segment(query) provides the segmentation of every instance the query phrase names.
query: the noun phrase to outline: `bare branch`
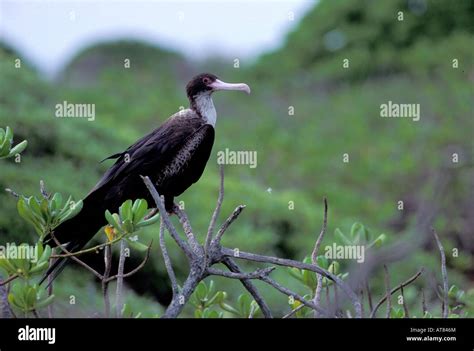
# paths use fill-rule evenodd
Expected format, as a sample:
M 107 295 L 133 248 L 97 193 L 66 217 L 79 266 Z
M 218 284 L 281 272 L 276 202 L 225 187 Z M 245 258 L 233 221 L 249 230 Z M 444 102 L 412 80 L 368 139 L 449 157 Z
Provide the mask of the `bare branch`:
M 281 285 L 272 279 L 267 276 L 261 278 L 261 280 L 265 282 L 276 289 L 282 293 L 299 301 L 308 307 L 318 311 L 321 315 L 328 316 L 328 312 L 318 306 L 316 306 L 313 302 L 305 300 L 302 296 Z
M 390 291 L 390 295 L 392 295 L 403 287 L 405 287 L 413 282 L 423 273 L 424 269 L 422 267 L 416 274 Z M 384 303 L 387 298 L 387 294 L 377 303 L 371 313 L 370 318 L 374 318 L 376 313 L 380 306 Z
M 235 209 L 232 214 L 228 217 L 221 227 L 213 240 L 217 243 L 220 243 L 222 237 L 225 232 L 228 228 L 238 217 L 246 206 L 244 205 L 240 205 L 235 208 Z
M 160 227 L 160 231 L 159 238 L 160 246 L 165 265 L 167 272 L 171 282 L 172 291 L 173 297 L 177 295 L 179 292 L 179 288 L 178 286 L 176 277 L 172 266 L 171 260 L 168 253 L 164 237 L 164 224 L 162 219 L 161 218 Z
M 319 235 L 315 243 L 312 253 L 311 257 L 313 265 L 317 265 L 317 259 L 318 253 L 326 231 L 327 227 L 327 217 L 328 209 L 327 200 L 324 196 L 324 209 L 323 224 Z M 321 295 L 323 284 L 323 276 L 319 274 L 316 274 L 317 281 L 317 285 L 315 289 L 314 297 L 313 301 L 315 305 L 320 306 L 321 302 Z M 315 309 L 314 313 L 314 317 L 318 317 L 318 313 Z
M 386 318 L 390 318 L 391 308 L 391 298 L 390 283 L 389 274 L 388 270 L 387 265 L 383 265 L 384 270 L 385 284 L 386 288 L 387 306 Z
M 123 300 L 123 290 L 124 268 L 126 257 L 125 252 L 127 247 L 125 239 L 120 242 L 120 251 L 118 269 L 116 289 L 116 317 L 119 318 L 122 316 Z
M 409 313 L 408 308 L 406 303 L 405 298 L 403 287 L 403 285 L 400 290 L 401 290 L 402 302 L 403 307 L 405 316 L 405 318 L 409 318 Z
M 289 259 L 285 259 L 269 256 L 260 255 L 241 251 L 239 249 L 238 255 L 236 255 L 235 251 L 231 249 L 222 247 L 221 251 L 223 255 L 240 259 L 274 264 L 282 266 L 298 268 L 298 269 L 309 270 L 320 274 L 335 282 L 344 292 L 349 298 L 354 307 L 356 317 L 361 319 L 361 303 L 358 297 L 346 283 L 340 278 L 318 266 L 297 261 Z
M 110 300 L 108 292 L 109 281 L 109 277 L 111 269 L 112 259 L 112 253 L 111 248 L 110 246 L 106 246 L 104 250 L 104 273 L 102 281 L 102 290 L 104 301 L 105 316 L 107 319 L 110 315 Z
M 9 303 L 8 298 L 8 287 L 0 283 L 0 319 L 3 318 L 10 318 L 14 317 L 14 315 Z M 0 275 L 0 282 L 2 282 L 2 275 Z
M 448 281 L 446 263 L 446 258 L 443 246 L 435 229 L 433 227 L 431 230 L 437 244 L 441 257 L 441 266 L 443 285 L 443 297 L 442 314 L 442 318 L 447 318 L 448 316 L 449 311 L 448 294 Z
M 258 269 L 253 272 L 247 273 L 240 273 L 228 272 L 217 269 L 212 268 L 208 268 L 207 271 L 209 275 L 214 275 L 221 276 L 233 279 L 240 279 L 238 280 L 247 279 L 261 279 L 264 277 L 268 276 L 275 268 L 276 267 L 269 267 L 262 269 Z
M 174 211 L 178 217 L 179 220 L 182 226 L 186 236 L 189 244 L 195 254 L 198 255 L 201 253 L 202 249 L 194 234 L 189 220 L 186 213 L 179 208 L 179 207 L 175 205 L 174 207 Z
M 91 272 L 97 277 L 101 280 L 103 279 L 103 276 L 94 269 L 84 262 L 78 258 L 72 253 L 70 252 L 58 241 L 53 232 L 50 233 L 50 234 L 52 238 L 60 249 L 62 251 L 66 254 L 66 256 L 70 258 L 84 267 Z M 53 255 L 49 256 L 53 258 Z M 56 258 L 59 255 L 55 255 Z
M 372 313 L 373 309 L 373 304 L 371 290 L 370 292 L 369 282 L 367 278 L 365 281 L 365 287 L 367 295 L 368 302 L 369 306 L 370 313 Z
M 175 228 L 171 222 L 167 212 L 166 211 L 163 203 L 159 194 L 151 181 L 148 176 L 142 177 L 144 182 L 149 191 L 152 196 L 155 203 L 158 208 L 165 225 L 169 232 L 180 248 L 186 255 L 189 259 L 193 259 L 193 254 L 190 248 L 186 242 L 180 237 Z
M 317 258 L 321 243 L 322 243 L 327 227 L 327 223 L 328 207 L 327 199 L 328 198 L 324 197 L 324 211 L 323 224 L 319 235 L 316 241 L 311 255 L 312 261 L 313 264 L 317 265 Z
M 307 306 L 303 304 L 301 305 L 300 305 L 282 317 L 282 319 L 286 319 L 291 317 L 299 311 L 305 307 Z
M 426 314 L 427 310 L 425 295 L 424 290 L 425 289 L 421 288 L 421 294 L 422 306 L 422 310 L 423 316 Z
M 221 209 L 224 197 L 224 168 L 222 164 L 221 164 L 219 168 L 220 178 L 220 184 L 219 193 L 215 210 L 214 211 L 209 225 L 207 234 L 205 242 L 204 250 L 206 254 L 209 250 L 209 249 L 214 231 L 215 225 Z
M 105 242 L 107 243 L 100 244 L 90 248 L 81 250 L 80 251 L 72 252 L 66 251 L 69 253 L 65 254 L 53 254 L 49 257 L 52 258 L 59 258 L 63 257 L 65 258 L 69 257 L 71 258 L 74 256 L 79 256 L 86 253 L 95 252 L 105 247 L 110 246 L 113 244 L 118 242 L 128 235 L 129 234 L 125 233 L 110 241 Z M 56 242 L 57 245 L 64 245 L 57 241 Z
M 17 274 L 15 274 L 2 281 L 0 281 L 0 286 L 2 286 L 6 285 L 12 281 L 19 277 L 19 275 Z
M 54 295 L 53 294 L 53 279 L 52 275 L 49 275 L 48 278 L 48 285 L 47 283 L 48 289 L 47 287 L 48 296 Z M 53 318 L 54 313 L 53 308 L 54 308 L 54 304 L 49 304 L 47 308 L 48 318 Z M 54 259 L 49 261 L 49 267 L 52 267 L 56 260 Z M 52 251 L 53 253 L 55 250 L 55 248 L 53 248 Z
M 175 318 L 179 315 L 197 286 L 201 280 L 205 278 L 201 269 L 202 267 L 197 264 L 192 264 L 190 272 L 186 280 L 180 293 L 172 298 L 171 302 L 167 308 L 162 318 Z
M 123 278 L 127 278 L 135 274 L 144 267 L 147 262 L 149 259 L 151 249 L 153 241 L 153 239 L 148 246 L 145 257 L 144 258 L 140 264 L 132 270 L 128 272 L 123 274 Z M 118 278 L 118 275 L 114 275 L 114 276 L 107 278 L 107 280 L 105 281 L 109 282 L 114 280 Z
M 267 304 L 251 280 L 247 279 L 241 279 L 241 282 L 247 290 L 252 296 L 259 306 L 265 318 L 272 318 L 272 314 Z M 232 259 L 228 257 L 224 257 L 222 262 L 231 272 L 240 273 L 242 272 L 240 268 Z

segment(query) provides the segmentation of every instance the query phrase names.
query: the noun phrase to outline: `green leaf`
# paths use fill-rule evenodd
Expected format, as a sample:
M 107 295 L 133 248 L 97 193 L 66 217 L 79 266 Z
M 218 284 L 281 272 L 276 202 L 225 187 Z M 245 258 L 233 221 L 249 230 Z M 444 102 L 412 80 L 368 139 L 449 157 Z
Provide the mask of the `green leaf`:
M 62 200 L 62 195 L 59 193 L 55 193 L 51 200 L 51 202 L 53 205 L 53 209 L 55 210 L 59 210 L 61 208 L 63 199 Z
M 339 262 L 335 261 L 333 261 L 328 268 L 328 271 L 336 275 L 340 272 L 339 271 L 340 266 Z
M 131 222 L 133 220 L 132 211 L 132 200 L 127 200 L 120 206 L 119 211 L 122 221 L 124 221 L 128 218 Z
M 69 210 L 63 218 L 61 218 L 61 222 L 63 222 L 70 219 L 74 217 L 82 210 L 83 204 L 82 200 L 80 200 L 72 204 L 70 202 L 69 206 Z
M 24 151 L 28 144 L 29 143 L 25 140 L 24 140 L 18 144 L 10 150 L 9 157 L 13 156 L 17 154 L 19 154 Z
M 122 225 L 125 231 L 129 234 L 130 234 L 134 232 L 134 228 L 133 223 L 131 219 L 128 218 L 124 220 Z
M 230 305 L 223 302 L 220 305 L 220 307 L 224 310 L 233 314 L 237 316 L 240 316 L 240 312 L 237 309 Z
M 131 247 L 136 250 L 143 252 L 148 250 L 148 246 L 138 241 L 134 241 L 129 239 L 131 238 L 126 238 L 126 239 L 130 246 Z
M 206 299 L 208 290 L 207 291 L 207 287 L 204 281 L 201 281 L 196 288 L 195 293 L 199 301 L 203 301 Z
M 242 317 L 246 317 L 249 315 L 250 311 L 251 298 L 246 294 L 241 294 L 238 298 L 237 303 L 238 301 L 239 310 Z
M 117 222 L 115 217 L 111 214 L 109 210 L 106 210 L 105 213 L 105 217 L 109 224 L 113 227 L 117 229 L 121 228 L 120 227 L 118 222 Z
M 48 263 L 46 262 L 42 262 L 37 264 L 29 271 L 30 274 L 34 274 L 39 273 L 48 268 Z
M 0 156 L 4 157 L 8 155 L 9 155 L 11 145 L 12 141 L 12 133 L 11 129 L 7 126 L 5 135 L 1 145 L 0 146 Z
M 5 140 L 11 141 L 10 142 L 10 144 L 13 140 L 13 131 L 8 125 L 6 128 L 5 134 L 5 138 L 4 136 Z
M 46 262 L 46 263 L 48 262 L 52 252 L 52 248 L 48 245 L 47 244 L 43 251 L 41 255 L 39 261 L 38 259 L 38 263 Z
M 381 247 L 383 244 L 387 239 L 387 238 L 386 234 L 382 233 L 377 237 L 373 243 L 374 246 L 377 247 Z
M 134 211 L 134 223 L 138 222 L 142 220 L 146 214 L 148 209 L 148 205 L 146 200 L 142 199 L 138 200 L 140 201 Z
M 336 228 L 335 232 L 335 236 L 342 244 L 347 245 L 351 245 L 353 244 L 352 241 L 347 238 L 347 236 L 345 236 L 339 228 Z
M 25 296 L 26 306 L 28 309 L 32 309 L 35 307 L 36 301 L 36 289 L 33 287 L 27 287 Z
M 43 308 L 49 305 L 54 301 L 55 295 L 53 294 L 43 299 L 36 303 L 36 308 L 39 309 Z
M 211 297 L 207 303 L 208 306 L 211 306 L 215 304 L 222 304 L 226 298 L 227 295 L 226 292 L 222 291 L 217 291 L 212 298 Z
M 365 230 L 364 226 L 360 223 L 359 222 L 355 222 L 352 226 L 351 228 L 350 235 L 351 238 L 353 243 L 359 243 L 363 237 L 365 240 Z
M 149 218 L 145 220 L 142 220 L 136 224 L 136 227 L 143 227 L 151 225 L 157 222 L 160 218 L 159 212 L 152 217 Z
M 317 260 L 316 260 L 317 265 L 322 268 L 327 269 L 329 264 L 328 260 L 325 255 L 319 255 L 321 256 L 317 256 Z

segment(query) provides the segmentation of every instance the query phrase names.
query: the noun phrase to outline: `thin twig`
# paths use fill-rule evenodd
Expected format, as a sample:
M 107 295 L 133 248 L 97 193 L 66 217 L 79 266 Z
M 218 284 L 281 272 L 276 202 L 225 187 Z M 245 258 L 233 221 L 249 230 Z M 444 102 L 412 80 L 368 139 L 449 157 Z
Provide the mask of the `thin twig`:
M 209 225 L 205 243 L 204 249 L 206 256 L 209 249 L 214 231 L 215 225 L 221 209 L 224 197 L 224 168 L 222 164 L 221 164 L 219 168 L 220 178 L 220 184 L 219 193 L 216 206 L 214 211 Z
M 409 313 L 408 308 L 406 303 L 405 298 L 403 287 L 401 287 L 401 289 L 402 305 L 404 310 L 404 314 L 405 314 L 404 318 L 409 318 Z
M 49 275 L 48 278 L 48 289 L 47 287 L 48 296 L 54 295 L 53 294 L 53 279 L 52 275 Z M 47 308 L 48 318 L 53 318 L 54 314 L 53 307 L 54 309 L 54 304 L 49 304 Z M 54 259 L 49 261 L 49 267 L 50 267 L 55 263 L 56 259 Z M 53 252 L 57 249 L 53 248 L 52 251 Z
M 74 256 L 79 256 L 85 254 L 85 253 L 96 252 L 101 249 L 105 247 L 110 246 L 120 241 L 126 236 L 129 234 L 125 233 L 108 242 L 100 244 L 90 248 L 74 252 L 70 252 L 67 254 L 56 254 L 49 256 L 52 258 L 63 258 L 61 257 L 67 258 L 67 257 L 71 258 Z M 55 240 L 55 241 L 58 246 L 64 244 L 62 244 Z M 53 236 L 53 234 L 50 235 Z
M 108 279 L 110 274 L 112 262 L 112 251 L 110 246 L 106 246 L 104 250 L 104 273 L 102 281 L 102 290 L 103 294 L 104 302 L 105 317 L 108 318 L 110 315 L 110 299 L 108 291 L 109 283 Z
M 240 205 L 235 208 L 233 212 L 226 220 L 222 225 L 215 237 L 212 241 L 217 242 L 215 243 L 220 243 L 221 239 L 223 235 L 231 224 L 236 220 L 246 206 L 244 205 Z
M 421 288 L 421 292 L 422 308 L 422 312 L 424 317 L 427 311 L 426 301 L 425 296 L 424 290 L 425 289 Z
M 324 209 L 323 224 L 314 246 L 311 257 L 312 259 L 312 263 L 316 265 L 317 265 L 317 258 L 321 243 L 322 243 L 327 227 L 327 222 L 328 208 L 327 199 L 325 196 L 323 200 L 324 202 Z
M 272 314 L 270 309 L 263 297 L 257 289 L 251 280 L 247 279 L 241 279 L 242 284 L 252 296 L 259 306 L 262 313 L 265 318 L 272 318 Z M 238 273 L 242 273 L 242 271 L 238 265 L 229 257 L 223 257 L 222 263 L 232 272 Z
M 364 290 L 362 287 L 360 290 L 360 300 L 363 302 L 364 300 Z M 362 316 L 364 319 L 365 315 L 365 308 L 363 303 L 362 304 Z
M 441 257 L 441 266 L 443 285 L 443 297 L 442 314 L 442 318 L 447 318 L 448 316 L 449 311 L 448 294 L 448 281 L 446 263 L 446 258 L 443 246 L 435 229 L 433 227 L 432 229 L 432 233 L 436 241 Z
M 101 280 L 103 279 L 103 275 L 99 273 L 93 268 L 78 258 L 64 247 L 62 245 L 57 239 L 54 235 L 52 231 L 50 234 L 52 238 L 60 249 L 62 251 L 66 254 L 68 258 L 70 258 L 84 267 L 91 272 L 97 277 Z M 51 257 L 53 256 L 52 254 Z M 57 256 L 56 254 L 55 257 Z
M 167 272 L 171 282 L 172 291 L 173 297 L 177 295 L 179 293 L 179 289 L 176 278 L 168 252 L 166 246 L 164 235 L 165 230 L 164 225 L 162 218 L 161 219 L 160 226 L 159 241 L 162 254 Z
M 383 266 L 384 270 L 384 277 L 386 290 L 387 304 L 386 318 L 390 318 L 391 310 L 391 298 L 390 283 L 390 279 L 388 270 L 387 265 L 384 264 Z
M 369 312 L 372 313 L 373 309 L 373 304 L 372 295 L 371 293 L 368 279 L 365 279 L 365 288 L 366 290 L 369 307 Z
M 349 298 L 354 307 L 356 318 L 361 318 L 361 303 L 357 295 L 352 290 L 343 280 L 326 270 L 318 266 L 297 261 L 294 260 L 256 254 L 245 252 L 239 250 L 238 256 L 235 251 L 231 249 L 222 247 L 221 251 L 223 255 L 239 259 L 275 264 L 281 266 L 292 267 L 305 270 L 309 270 L 318 273 L 335 282 Z
M 182 226 L 186 236 L 189 244 L 195 254 L 198 255 L 201 253 L 202 249 L 200 245 L 195 236 L 189 220 L 186 213 L 179 208 L 179 207 L 175 205 L 174 210 Z
M 153 240 L 152 240 L 148 246 L 147 249 L 146 254 L 144 258 L 140 264 L 130 271 L 126 273 L 123 273 L 122 278 L 127 278 L 135 274 L 143 268 L 149 259 L 151 249 Z M 112 276 L 111 276 L 104 280 L 108 283 L 114 280 L 118 279 L 119 275 L 117 274 Z
M 413 282 L 423 273 L 424 269 L 422 267 L 418 272 L 407 280 L 391 290 L 389 295 L 392 295 L 403 287 L 405 287 Z M 382 299 L 378 301 L 371 313 L 370 318 L 374 318 L 376 313 L 380 306 L 384 303 L 387 298 L 386 294 Z
M 320 307 L 315 305 L 312 301 L 309 301 L 305 299 L 300 295 L 281 285 L 274 280 L 269 277 L 265 276 L 267 277 L 263 277 L 260 279 L 276 289 L 282 293 L 299 301 L 308 307 L 318 311 L 321 315 L 327 316 L 328 314 L 325 310 Z
M 19 275 L 17 274 L 15 274 L 2 281 L 0 281 L 0 286 L 3 286 L 9 283 L 19 277 Z
M 286 319 L 291 317 L 299 311 L 305 307 L 307 307 L 306 305 L 302 304 L 300 305 L 282 317 L 282 319 Z
M 116 292 L 116 317 L 119 318 L 121 317 L 123 305 L 123 280 L 124 268 L 126 257 L 125 252 L 127 247 L 125 239 L 120 242 L 120 253 L 119 260 L 117 277 Z
M 171 222 L 167 212 L 166 211 L 162 200 L 159 194 L 151 181 L 148 176 L 141 176 L 144 182 L 149 191 L 152 196 L 155 203 L 158 208 L 165 225 L 168 231 L 180 248 L 186 255 L 190 260 L 193 259 L 193 254 L 188 244 L 180 237 L 175 228 Z
M 208 268 L 207 271 L 209 275 L 212 275 L 221 276 L 233 279 L 240 279 L 238 280 L 247 279 L 261 279 L 264 277 L 269 275 L 275 268 L 276 267 L 269 267 L 262 269 L 258 269 L 252 272 L 248 273 L 240 273 L 228 272 L 213 268 Z
M 327 218 L 328 208 L 327 199 L 328 198 L 324 197 L 324 209 L 323 224 L 314 246 L 311 257 L 313 265 L 317 265 L 317 259 L 318 253 L 326 231 L 327 227 Z M 323 278 L 320 274 L 316 274 L 317 284 L 315 290 L 314 297 L 313 301 L 315 305 L 320 306 L 321 302 L 321 295 L 323 284 Z M 317 318 L 318 316 L 318 312 L 316 309 L 314 312 L 314 317 Z

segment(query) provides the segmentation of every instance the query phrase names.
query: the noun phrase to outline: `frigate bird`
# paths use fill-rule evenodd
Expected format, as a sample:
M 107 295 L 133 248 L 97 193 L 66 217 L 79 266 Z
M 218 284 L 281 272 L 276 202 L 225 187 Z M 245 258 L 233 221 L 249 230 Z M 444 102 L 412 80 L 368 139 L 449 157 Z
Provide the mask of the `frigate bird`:
M 53 232 L 54 237 L 69 251 L 73 252 L 85 246 L 106 223 L 104 212 L 108 210 L 113 213 L 118 211 L 119 206 L 128 199 L 146 199 L 149 204 L 154 203 L 141 177 L 148 176 L 160 194 L 164 196 L 166 211 L 172 212 L 175 198 L 200 179 L 210 155 L 215 136 L 216 112 L 212 98 L 212 93 L 221 90 L 237 90 L 250 93 L 249 85 L 242 83 L 234 84 L 222 82 L 214 74 L 204 73 L 193 78 L 185 87 L 191 107 L 182 110 L 169 117 L 162 125 L 130 146 L 124 151 L 113 155 L 105 159 L 116 159 L 115 163 L 111 166 L 83 201 L 83 208 L 78 215 L 58 226 Z M 58 259 L 47 271 L 42 281 L 48 276 L 55 278 L 63 269 L 68 259 Z M 50 234 L 44 241 L 52 246 L 56 245 Z

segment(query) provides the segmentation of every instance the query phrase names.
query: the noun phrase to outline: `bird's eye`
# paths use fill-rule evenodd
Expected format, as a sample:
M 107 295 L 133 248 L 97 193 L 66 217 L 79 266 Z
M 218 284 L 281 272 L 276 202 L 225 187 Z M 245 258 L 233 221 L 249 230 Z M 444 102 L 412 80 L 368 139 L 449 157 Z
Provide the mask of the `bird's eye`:
M 209 85 L 211 81 L 210 80 L 208 77 L 206 77 L 202 79 L 203 83 L 207 85 L 208 83 Z

